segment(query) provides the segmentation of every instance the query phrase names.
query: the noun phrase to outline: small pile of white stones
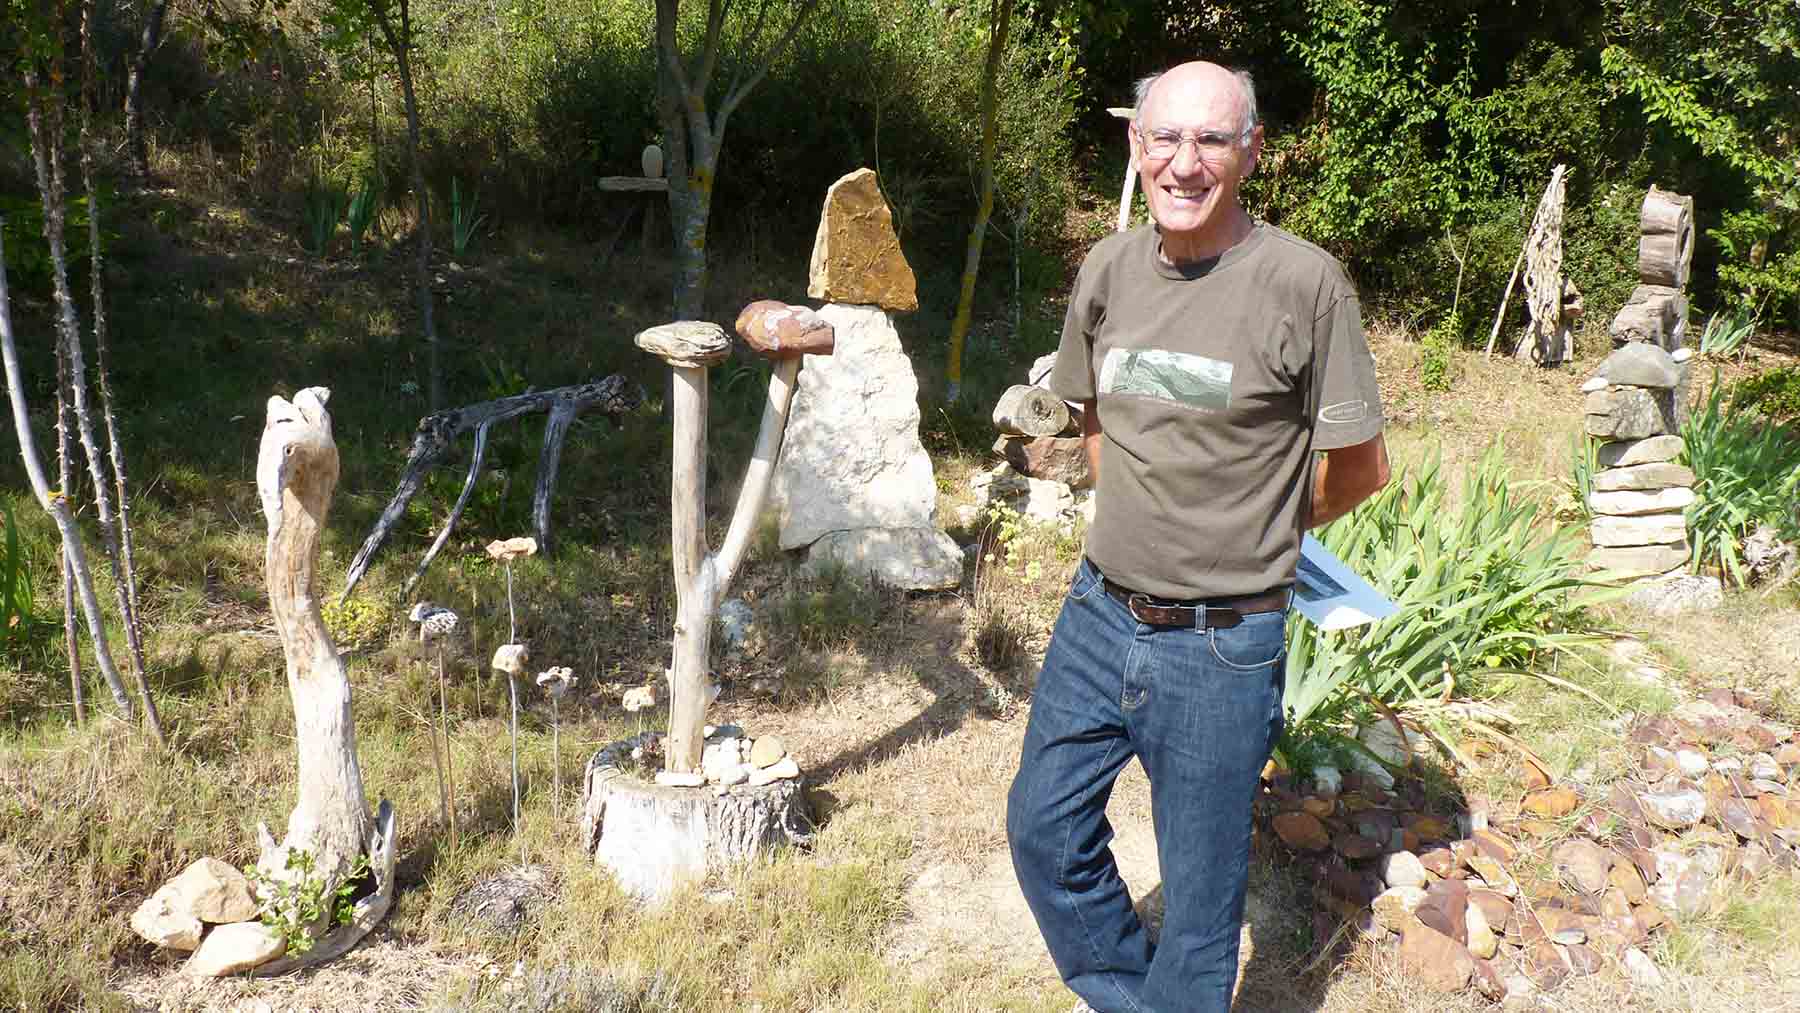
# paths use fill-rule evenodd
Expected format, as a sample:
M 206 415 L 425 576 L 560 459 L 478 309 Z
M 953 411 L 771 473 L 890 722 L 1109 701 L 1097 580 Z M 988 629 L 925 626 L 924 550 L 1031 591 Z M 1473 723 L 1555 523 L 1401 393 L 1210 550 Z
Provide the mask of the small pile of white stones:
M 704 728 L 705 742 L 700 770 L 692 772 L 659 771 L 655 776 L 656 784 L 677 787 L 695 787 L 715 785 L 721 795 L 738 785 L 761 786 L 780 780 L 800 777 L 800 767 L 779 736 L 765 736 L 753 739 L 745 735 L 741 727 L 734 725 L 708 726 Z

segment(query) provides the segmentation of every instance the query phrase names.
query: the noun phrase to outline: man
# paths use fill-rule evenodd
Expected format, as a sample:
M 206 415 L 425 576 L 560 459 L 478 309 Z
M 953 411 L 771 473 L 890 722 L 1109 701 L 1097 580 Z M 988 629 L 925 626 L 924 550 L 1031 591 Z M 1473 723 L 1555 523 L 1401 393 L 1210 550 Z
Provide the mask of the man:
M 1325 252 L 1247 214 L 1238 193 L 1264 142 L 1250 78 L 1212 64 L 1189 62 L 1141 83 L 1130 138 L 1154 224 L 1103 239 L 1084 261 L 1069 307 L 1050 389 L 1082 406 L 1084 442 L 1097 482 L 1097 512 L 1037 683 L 1020 768 L 1009 795 L 1008 832 L 1017 876 L 1061 975 L 1088 1008 L 1103 1011 L 1225 1011 L 1234 989 L 1257 777 L 1280 730 L 1286 617 L 1303 531 L 1341 516 L 1388 479 L 1379 396 L 1355 293 L 1339 265 Z M 1134 755 L 1148 774 L 1166 912 L 1158 945 L 1149 943 L 1108 847 L 1113 834 L 1104 812 L 1116 775 Z

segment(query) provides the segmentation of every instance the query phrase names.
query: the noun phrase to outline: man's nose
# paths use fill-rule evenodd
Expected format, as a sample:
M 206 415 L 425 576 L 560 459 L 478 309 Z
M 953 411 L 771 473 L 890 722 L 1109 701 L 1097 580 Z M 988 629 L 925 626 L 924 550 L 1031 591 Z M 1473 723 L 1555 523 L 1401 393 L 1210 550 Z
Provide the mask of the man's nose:
M 1187 177 L 1199 174 L 1207 167 L 1207 163 L 1201 156 L 1198 143 L 1184 137 L 1179 144 L 1169 163 L 1172 172 L 1179 176 Z

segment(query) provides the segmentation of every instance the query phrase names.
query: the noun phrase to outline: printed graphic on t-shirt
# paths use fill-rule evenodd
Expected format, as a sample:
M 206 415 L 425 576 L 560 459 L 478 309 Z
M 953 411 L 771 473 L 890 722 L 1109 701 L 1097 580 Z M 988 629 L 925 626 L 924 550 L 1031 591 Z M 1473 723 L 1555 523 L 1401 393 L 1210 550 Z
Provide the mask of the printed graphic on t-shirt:
M 1229 406 L 1233 368 L 1231 364 L 1202 356 L 1159 349 L 1115 349 L 1108 351 L 1103 361 L 1098 384 L 1100 394 L 1141 396 L 1171 401 L 1206 412 L 1225 411 Z

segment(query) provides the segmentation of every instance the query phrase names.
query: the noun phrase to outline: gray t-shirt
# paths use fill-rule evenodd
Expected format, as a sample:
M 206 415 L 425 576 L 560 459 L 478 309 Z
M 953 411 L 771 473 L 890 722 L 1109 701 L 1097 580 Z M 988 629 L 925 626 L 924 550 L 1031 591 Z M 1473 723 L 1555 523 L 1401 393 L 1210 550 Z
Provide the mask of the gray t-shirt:
M 1157 257 L 1157 230 L 1150 224 L 1103 239 L 1085 260 L 1071 297 L 1055 368 L 1047 384 L 1070 402 L 1096 399 L 1103 437 L 1095 519 L 1087 534 L 1086 554 L 1111 580 L 1158 597 L 1181 599 L 1250 594 L 1292 584 L 1312 491 L 1313 452 L 1361 444 L 1381 433 L 1382 416 L 1373 360 L 1363 334 L 1358 299 L 1339 263 L 1323 250 L 1269 224 L 1257 223 L 1249 237 L 1212 261 L 1176 268 Z

